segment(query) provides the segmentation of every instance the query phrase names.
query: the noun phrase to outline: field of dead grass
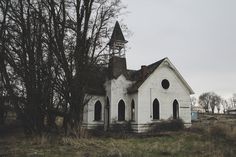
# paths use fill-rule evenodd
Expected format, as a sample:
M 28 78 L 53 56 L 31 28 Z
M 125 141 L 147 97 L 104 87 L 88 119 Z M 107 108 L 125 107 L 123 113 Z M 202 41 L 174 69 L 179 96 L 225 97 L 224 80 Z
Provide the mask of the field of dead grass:
M 26 137 L 22 134 L 18 132 L 9 134 L 5 136 L 0 136 L 0 157 L 24 157 L 28 156 L 33 157 L 75 157 L 73 156 L 95 157 L 154 157 L 158 156 L 163 157 L 189 157 L 187 156 L 196 157 L 235 157 L 236 151 L 236 119 L 229 119 L 225 120 L 220 120 L 214 121 L 208 120 L 204 120 L 194 123 L 190 129 L 176 132 L 164 132 L 145 135 L 133 135 L 119 136 L 113 135 L 96 137 L 92 136 L 82 139 L 78 139 L 71 137 L 44 135 L 40 137 Z

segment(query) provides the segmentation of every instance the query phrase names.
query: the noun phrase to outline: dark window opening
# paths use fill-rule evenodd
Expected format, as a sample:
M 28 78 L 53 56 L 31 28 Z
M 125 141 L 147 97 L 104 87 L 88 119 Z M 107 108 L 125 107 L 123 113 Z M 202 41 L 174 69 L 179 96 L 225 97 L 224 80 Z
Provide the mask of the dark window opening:
M 101 120 L 102 110 L 102 106 L 100 102 L 101 101 L 97 101 L 95 104 L 94 116 L 94 120 L 96 121 L 100 121 Z
M 125 121 L 125 104 L 123 100 L 120 100 L 118 104 L 118 121 Z
M 169 81 L 167 79 L 163 79 L 165 80 L 162 80 L 161 85 L 162 83 L 162 87 L 165 89 L 168 89 L 170 85 Z
M 153 119 L 157 119 L 156 120 L 160 119 L 160 115 L 159 102 L 156 98 L 153 102 Z
M 134 100 L 132 100 L 131 105 L 131 120 L 134 121 L 135 121 L 135 105 Z
M 174 100 L 173 105 L 173 119 L 178 119 L 179 117 L 179 105 L 177 100 Z
M 110 123 L 110 106 L 109 99 L 107 96 L 107 101 L 105 109 L 104 119 L 105 125 L 105 130 L 108 130 Z

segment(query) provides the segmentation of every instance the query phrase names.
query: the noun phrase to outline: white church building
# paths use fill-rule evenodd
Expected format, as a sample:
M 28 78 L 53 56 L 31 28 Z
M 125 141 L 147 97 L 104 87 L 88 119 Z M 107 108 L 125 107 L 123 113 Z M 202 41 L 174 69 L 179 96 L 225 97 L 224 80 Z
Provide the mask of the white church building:
M 184 122 L 186 127 L 191 125 L 191 108 L 190 95 L 195 93 L 194 92 L 168 58 L 165 58 L 149 65 L 142 65 L 140 70 L 127 70 L 124 46 L 127 42 L 124 37 L 118 22 L 116 22 L 110 42 L 108 44 L 110 48 L 110 58 L 108 67 L 104 67 L 100 75 L 102 76 L 95 76 L 99 81 L 95 83 L 96 85 L 86 92 L 91 98 L 84 109 L 83 124 L 89 129 L 99 126 L 107 130 L 114 124 L 130 121 L 135 132 L 144 132 L 150 124 L 159 122 L 162 120 L 181 118 Z

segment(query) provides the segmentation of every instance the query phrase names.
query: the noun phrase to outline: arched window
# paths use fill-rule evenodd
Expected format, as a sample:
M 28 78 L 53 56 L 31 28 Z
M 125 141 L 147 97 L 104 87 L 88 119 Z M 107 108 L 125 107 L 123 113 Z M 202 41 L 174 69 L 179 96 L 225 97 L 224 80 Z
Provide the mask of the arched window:
M 160 115 L 159 102 L 156 98 L 153 102 L 153 119 L 160 119 Z
M 177 100 L 174 100 L 173 105 L 173 119 L 178 119 L 179 117 L 179 105 Z
M 94 120 L 96 121 L 100 121 L 101 119 L 102 110 L 102 106 L 100 101 L 98 101 L 95 103 L 94 110 Z
M 135 121 L 135 104 L 134 100 L 132 100 L 131 105 L 131 120 L 134 121 Z
M 125 119 L 125 104 L 123 100 L 120 100 L 118 104 L 118 121 L 124 121 Z
M 110 106 L 109 99 L 107 96 L 107 100 L 105 109 L 105 113 L 104 116 L 105 114 L 104 118 L 105 126 L 105 130 L 108 130 L 110 123 Z

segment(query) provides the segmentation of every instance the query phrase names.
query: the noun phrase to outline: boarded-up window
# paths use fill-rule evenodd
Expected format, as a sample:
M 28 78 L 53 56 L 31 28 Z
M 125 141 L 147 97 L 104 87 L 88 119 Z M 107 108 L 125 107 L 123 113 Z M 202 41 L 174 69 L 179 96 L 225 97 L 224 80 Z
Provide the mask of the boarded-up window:
M 100 101 L 97 101 L 95 104 L 95 105 L 94 109 L 95 107 L 94 112 L 94 120 L 96 121 L 100 121 L 101 120 L 102 110 L 102 106 Z
M 118 121 L 124 121 L 125 119 L 125 104 L 123 100 L 120 100 L 118 104 Z
M 159 102 L 156 98 L 153 102 L 153 119 L 160 119 L 160 115 Z

